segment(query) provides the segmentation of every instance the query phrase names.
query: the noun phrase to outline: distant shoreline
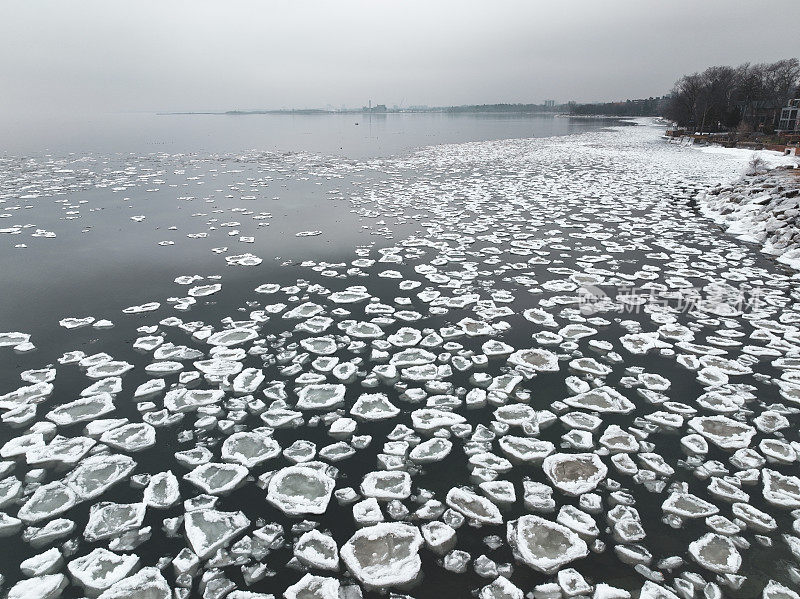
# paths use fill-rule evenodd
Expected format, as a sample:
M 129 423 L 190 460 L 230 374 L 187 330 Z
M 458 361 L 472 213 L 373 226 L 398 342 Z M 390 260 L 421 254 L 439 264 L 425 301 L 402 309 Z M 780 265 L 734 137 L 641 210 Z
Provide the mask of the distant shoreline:
M 549 110 L 539 105 L 502 104 L 498 105 L 476 105 L 436 107 L 425 108 L 383 109 L 379 110 L 366 108 L 358 109 L 331 110 L 319 109 L 265 109 L 214 111 L 171 111 L 157 112 L 158 115 L 218 115 L 239 116 L 275 114 L 286 115 L 362 115 L 411 114 L 428 114 L 432 113 L 447 114 L 537 114 L 556 116 L 570 116 L 563 110 Z
M 203 115 L 214 116 L 261 116 L 270 115 L 293 116 L 339 116 L 384 117 L 388 115 L 427 115 L 434 114 L 450 116 L 531 116 L 574 119 L 581 120 L 596 120 L 615 121 L 621 124 L 635 124 L 630 120 L 638 117 L 603 114 L 572 114 L 566 112 L 520 110 L 460 110 L 440 109 L 418 110 L 390 110 L 378 112 L 370 112 L 366 110 L 329 111 L 317 109 L 289 109 L 285 110 L 249 110 L 213 111 L 161 112 L 154 113 L 158 116 L 199 116 Z

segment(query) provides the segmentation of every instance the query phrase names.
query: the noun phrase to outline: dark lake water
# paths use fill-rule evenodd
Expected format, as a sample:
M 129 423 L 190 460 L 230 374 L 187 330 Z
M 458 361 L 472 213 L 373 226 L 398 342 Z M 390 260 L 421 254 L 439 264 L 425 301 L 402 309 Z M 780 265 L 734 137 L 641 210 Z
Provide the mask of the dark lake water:
M 765 411 L 780 412 L 791 425 L 772 433 L 753 429 L 752 449 L 766 439 L 797 444 L 798 412 L 776 381 L 796 384 L 793 368 L 775 360 L 797 355 L 797 275 L 713 226 L 689 206 L 695 190 L 737 176 L 742 159 L 666 145 L 653 123 L 611 128 L 608 122 L 535 117 L 392 115 L 353 125 L 353 117 L 248 117 L 140 115 L 111 128 L 103 118 L 58 130 L 31 131 L 30 140 L 5 149 L 0 178 L 0 330 L 28 333 L 36 349 L 25 354 L 0 346 L 0 395 L 24 386 L 20 372 L 52 366 L 56 372 L 53 392 L 36 403 L 35 415 L 17 427 L 0 424 L 0 446 L 45 421 L 54 407 L 73 401 L 92 383 L 85 368 L 57 362 L 64 352 L 105 353 L 134 367 L 123 376 L 109 416 L 140 423 L 148 411 L 163 409 L 163 392 L 141 406 L 133 391 L 149 380 L 153 353 L 133 350 L 135 339 L 151 334 L 208 353 L 211 347 L 191 331 L 237 326 L 257 330 L 259 340 L 245 342 L 241 365 L 261 370 L 269 383 L 284 383 L 290 409 L 314 368 L 301 341 L 329 334 L 337 344 L 333 356 L 357 364 L 359 375 L 347 385 L 340 412 L 300 410 L 304 425 L 271 432 L 282 449 L 304 439 L 320 449 L 334 442 L 319 414 L 343 417 L 364 393 L 383 393 L 400 412 L 385 420 L 358 423 L 357 435 L 372 435 L 370 446 L 337 463 L 336 488 L 358 487 L 390 449 L 386 437 L 399 425 L 413 427 L 412 413 L 449 395 L 467 425 L 496 431 L 485 440 L 445 428 L 436 433 L 454 442 L 445 460 L 420 467 L 407 459 L 401 466 L 412 474 L 412 496 L 400 502 L 413 514 L 427 498 L 444 503 L 449 490 L 494 478 L 512 483 L 517 501 L 500 508 L 502 523 L 459 526 L 455 549 L 492 559 L 523 593 L 555 579 L 522 563 L 506 541 L 507 523 L 532 512 L 522 502 L 526 480 L 552 485 L 540 464 L 530 463 L 496 471 L 474 471 L 468 457 L 480 451 L 503 457 L 499 437 L 526 434 L 516 424 L 506 431 L 495 410 L 502 405 L 529 405 L 542 420 L 576 410 L 559 403 L 577 393 L 567 383 L 612 387 L 636 406 L 630 413 L 599 413 L 602 424 L 590 436 L 609 474 L 594 491 L 603 501 L 588 556 L 568 563 L 588 580 L 638 592 L 648 577 L 668 585 L 687 572 L 722 586 L 726 597 L 757 597 L 769 579 L 793 586 L 794 557 L 780 533 L 791 531 L 793 516 L 764 500 L 762 480 L 740 484 L 750 504 L 775 518 L 775 530 L 763 533 L 744 527 L 734 539 L 743 560 L 735 578 L 722 579 L 691 557 L 688 547 L 711 530 L 702 518 L 668 526 L 661 505 L 672 491 L 684 490 L 716 505 L 720 514 L 733 520 L 732 505 L 709 491 L 710 470 L 735 482 L 731 453 L 711 443 L 707 456 L 689 458 L 680 447 L 691 417 L 725 414 L 749 426 Z M 185 515 L 183 501 L 199 494 L 173 453 L 207 446 L 218 463 L 226 436 L 265 426 L 256 408 L 241 416 L 229 390 L 225 401 L 201 411 L 212 423 L 189 411 L 178 424 L 155 428 L 156 444 L 135 452 L 96 445 L 92 452 L 131 455 L 137 463 L 134 475 L 172 471 L 180 481 L 181 500 L 165 510 L 150 509 L 132 529 L 150 528 L 151 537 L 131 550 L 149 567 L 189 546 L 182 534 L 166 536 L 161 522 Z M 288 517 L 270 503 L 254 479 L 291 464 L 280 455 L 252 468 L 242 485 L 218 499 L 216 510 L 245 513 L 253 529 L 275 522 L 283 526 L 287 543 L 264 556 L 233 563 L 217 555 L 218 572 L 241 589 L 280 596 L 304 575 L 289 562 L 305 519 L 331 535 L 340 549 L 357 531 L 351 506 L 331 500 L 324 514 Z M 445 336 L 429 348 L 437 365 L 489 354 L 488 363 L 443 374 L 435 381 L 385 380 L 374 371 L 403 348 L 367 338 L 362 346 L 350 320 L 378 324 L 382 341 L 404 327 Z M 122 480 L 99 497 L 79 503 L 60 516 L 75 521 L 75 532 L 42 548 L 32 548 L 14 531 L 0 545 L 0 570 L 9 586 L 21 579 L 19 563 L 51 547 L 60 547 L 67 562 L 110 543 L 83 539 L 91 504 L 141 502 L 143 491 Z M 423 547 L 419 553 L 423 583 L 407 591 L 412 597 L 468 597 L 497 577 L 443 569 L 440 556 Z M 612 423 L 636 433 L 643 454 L 659 454 L 673 472 L 657 474 L 639 460 L 640 476 L 619 473 L 597 439 Z M 507 355 L 528 348 L 545 348 L 558 358 L 558 372 L 525 371 L 511 392 L 495 393 L 483 407 L 464 406 L 466 393 L 516 371 Z M 635 542 L 651 554 L 646 570 L 622 561 L 606 514 L 622 500 L 635 506 L 646 537 Z M 41 473 L 17 455 L 11 474 L 25 485 L 1 510 L 13 518 L 41 484 L 61 480 L 71 468 L 50 462 Z M 702 299 L 727 284 L 767 299 L 743 312 L 688 302 L 696 289 Z M 677 356 L 692 354 L 706 360 L 715 348 L 744 372 L 709 383 L 716 371 L 682 366 Z M 314 302 L 331 321 L 325 331 L 313 335 L 282 315 L 303 302 Z M 577 453 L 566 423 L 557 420 L 537 433 L 559 453 Z M 642 355 L 629 351 L 624 335 L 655 332 L 663 345 Z M 109 319 L 114 328 L 63 328 L 58 321 L 67 317 Z M 247 588 L 241 566 L 265 562 L 271 574 Z M 351 286 L 363 286 L 363 301 L 339 305 L 330 296 Z M 661 291 L 632 310 L 624 298 L 631 288 Z M 579 506 L 579 499 L 554 490 L 555 512 L 540 514 L 553 522 L 562 506 Z M 584 312 L 586 287 L 603 290 L 609 302 Z M 651 423 L 655 413 L 689 414 L 677 428 Z M 187 304 L 189 287 L 218 283 L 222 289 Z M 57 425 L 64 438 L 82 436 L 85 422 Z M 797 461 L 765 465 L 781 475 L 797 476 Z M 645 374 L 662 376 L 668 387 L 647 394 Z M 667 323 L 700 347 L 682 346 L 662 328 Z M 352 585 L 355 579 L 342 567 L 339 572 L 310 571 Z M 248 253 L 261 261 L 251 266 L 229 264 L 226 259 Z M 553 316 L 547 326 L 524 314 L 533 308 Z M 570 361 L 591 357 L 599 371 L 592 374 Z M 588 327 L 587 336 L 570 340 L 568 324 Z M 159 307 L 132 315 L 122 310 L 156 301 Z M 200 388 L 227 387 L 213 376 L 200 381 Z M 466 317 L 484 324 L 482 334 L 472 335 Z M 711 391 L 741 403 L 733 411 Z M 408 400 L 407 389 L 421 390 L 420 404 Z M 169 374 L 166 388 L 180 388 L 178 374 Z M 667 557 L 681 557 L 678 566 L 658 565 Z M 274 294 L 255 291 L 263 284 L 275 284 Z M 490 339 L 508 345 L 493 355 Z M 173 568 L 166 565 L 162 574 L 174 585 Z M 73 583 L 63 596 L 84 595 Z M 400 518 L 418 527 L 426 521 L 409 516 Z M 202 596 L 196 575 L 191 596 Z M 198 275 L 188 286 L 175 278 Z M 382 500 L 383 517 L 393 519 Z

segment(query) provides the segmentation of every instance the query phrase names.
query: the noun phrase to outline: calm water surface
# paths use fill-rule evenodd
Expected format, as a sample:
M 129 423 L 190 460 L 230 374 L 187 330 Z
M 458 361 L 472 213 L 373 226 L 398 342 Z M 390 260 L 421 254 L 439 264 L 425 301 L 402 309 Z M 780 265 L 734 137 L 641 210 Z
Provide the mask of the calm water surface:
M 56 154 L 93 152 L 111 154 L 164 152 L 171 153 L 223 153 L 255 149 L 279 152 L 309 152 L 358 158 L 383 157 L 430 145 L 527 137 L 562 136 L 600 128 L 610 124 L 606 119 L 578 119 L 542 114 L 455 114 L 431 113 L 297 115 L 287 114 L 266 114 L 256 115 L 116 113 L 104 114 L 36 117 L 5 115 L 0 119 L 0 152 L 12 155 L 52 152 Z

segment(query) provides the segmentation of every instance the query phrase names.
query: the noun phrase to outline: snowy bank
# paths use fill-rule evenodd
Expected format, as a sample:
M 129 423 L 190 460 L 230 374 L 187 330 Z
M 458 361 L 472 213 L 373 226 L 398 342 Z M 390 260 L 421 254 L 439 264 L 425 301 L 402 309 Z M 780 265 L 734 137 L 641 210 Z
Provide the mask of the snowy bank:
M 739 180 L 729 184 L 722 184 L 698 194 L 698 202 L 701 212 L 726 228 L 728 232 L 743 240 L 762 244 L 764 252 L 775 255 L 778 261 L 800 271 L 800 171 L 785 163 L 762 174 L 746 175 Z

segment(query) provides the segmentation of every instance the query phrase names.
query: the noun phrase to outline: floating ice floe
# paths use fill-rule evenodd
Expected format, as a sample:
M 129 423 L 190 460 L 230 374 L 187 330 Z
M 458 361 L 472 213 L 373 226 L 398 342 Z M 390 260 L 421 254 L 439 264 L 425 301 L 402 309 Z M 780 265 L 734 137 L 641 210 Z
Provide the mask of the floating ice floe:
M 536 371 L 555 372 L 559 371 L 558 358 L 554 353 L 547 350 L 534 348 L 532 349 L 519 350 L 510 355 L 508 359 L 509 364 Z
M 343 384 L 313 384 L 302 387 L 298 393 L 298 401 L 296 405 L 297 409 L 312 410 L 327 410 L 341 405 L 344 401 L 346 389 Z
M 749 446 L 752 438 L 756 432 L 753 427 L 721 415 L 704 417 L 694 417 L 688 423 L 690 428 L 722 449 L 731 450 L 744 448 Z
M 564 526 L 534 515 L 525 515 L 515 520 L 508 522 L 507 531 L 507 538 L 517 558 L 528 566 L 546 574 L 552 574 L 566 564 L 589 555 L 586 543 L 575 532 Z
M 688 493 L 679 493 L 675 492 L 670 495 L 662 505 L 662 511 L 677 515 L 683 518 L 698 518 L 710 516 L 718 513 L 719 509 L 714 505 L 700 498 Z
M 763 482 L 763 491 L 764 499 L 771 504 L 786 508 L 793 509 L 800 508 L 800 478 L 791 475 L 787 476 L 766 467 L 762 472 Z
M 635 405 L 620 393 L 611 387 L 603 386 L 563 399 L 564 403 L 571 407 L 600 412 L 617 413 L 630 413 L 635 409 Z
M 423 464 L 437 462 L 442 460 L 452 451 L 453 443 L 447 439 L 433 438 L 419 444 L 410 451 L 409 457 L 414 463 Z
M 250 520 L 241 512 L 226 512 L 209 509 L 203 509 L 188 512 L 185 517 L 184 526 L 186 537 L 194 553 L 201 559 L 206 559 L 219 549 L 225 547 L 234 539 L 241 535 L 250 525 Z
M 598 455 L 593 453 L 584 453 L 570 454 L 559 453 L 548 456 L 544 459 L 542 467 L 547 476 L 556 488 L 569 495 L 576 496 L 594 490 L 607 475 L 607 468 Z
M 126 314 L 136 314 L 158 310 L 160 307 L 160 302 L 151 302 L 140 305 L 127 307 L 121 311 Z
M 358 530 L 341 548 L 341 557 L 350 572 L 368 589 L 383 589 L 393 587 L 401 587 L 412 583 L 420 574 L 421 562 L 418 552 L 424 541 L 417 527 L 402 523 L 381 523 Z
M 699 539 L 689 544 L 689 553 L 696 562 L 710 571 L 722 574 L 735 574 L 741 566 L 742 561 L 741 556 L 733 543 L 728 537 L 712 533 L 708 533 Z
M 298 540 L 294 548 L 294 555 L 306 566 L 323 570 L 338 571 L 339 567 L 339 556 L 337 544 L 331 536 L 322 533 L 315 529 L 303 534 Z
M 228 256 L 224 257 L 228 265 L 237 266 L 257 266 L 264 261 L 260 258 L 250 253 L 245 253 L 237 255 Z
M 132 473 L 136 466 L 136 461 L 127 456 L 113 454 L 109 455 L 100 455 L 88 457 L 81 461 L 75 469 L 68 474 L 64 481 L 76 494 L 81 501 L 97 498 L 114 485 L 124 480 Z
M 8 592 L 7 599 L 57 599 L 68 585 L 68 579 L 61 573 L 33 577 L 21 580 L 12 586 Z
M 385 394 L 381 393 L 376 393 L 372 394 L 362 394 L 356 401 L 349 412 L 358 419 L 369 421 L 385 420 L 393 417 L 399 414 L 400 410 L 390 402 Z
M 32 335 L 18 332 L 4 332 L 0 334 L 0 347 L 15 347 L 30 341 L 31 336 Z
M 407 472 L 399 471 L 377 471 L 368 473 L 363 479 L 361 486 L 361 492 L 366 497 L 373 497 L 381 501 L 386 501 L 395 499 L 400 500 L 408 498 L 411 493 L 411 477 Z
M 100 502 L 90 507 L 89 520 L 83 533 L 84 537 L 89 543 L 116 537 L 129 530 L 136 529 L 142 525 L 147 507 L 144 503 L 136 503 L 124 504 L 109 502 Z
M 466 518 L 485 524 L 500 524 L 504 521 L 498 507 L 488 499 L 477 494 L 467 489 L 457 488 L 452 488 L 448 493 L 445 501 L 447 505 L 463 514 Z
M 198 466 L 189 473 L 184 476 L 184 479 L 190 482 L 207 493 L 215 495 L 222 495 L 227 494 L 236 489 L 244 480 L 249 472 L 247 468 L 239 464 L 233 464 L 208 462 Z
M 321 514 L 326 511 L 335 483 L 333 479 L 319 469 L 301 465 L 287 467 L 280 470 L 270 479 L 268 487 L 267 500 L 273 505 L 289 515 L 311 514 Z
M 120 555 L 102 548 L 96 548 L 88 554 L 70 561 L 67 567 L 71 576 L 82 586 L 85 592 L 91 595 L 98 595 L 116 583 L 131 575 L 138 567 L 140 562 L 138 557 L 134 555 Z
M 149 599 L 169 599 L 171 592 L 169 585 L 158 569 L 154 567 L 144 567 L 139 572 L 116 583 L 100 595 L 98 599 L 123 599 L 137 595 L 145 596 Z
M 280 453 L 280 446 L 274 439 L 262 433 L 254 432 L 237 432 L 228 437 L 222 445 L 221 454 L 223 460 L 238 463 L 246 467 L 251 468 L 275 457 Z
M 153 446 L 156 442 L 156 432 L 154 427 L 146 423 L 133 423 L 120 426 L 105 432 L 100 436 L 100 441 L 113 448 L 128 452 L 138 452 Z
M 52 410 L 46 415 L 47 419 L 58 425 L 65 426 L 82 422 L 93 420 L 114 411 L 115 409 L 113 395 L 106 393 L 96 395 L 82 398 L 60 405 Z
M 168 471 L 155 474 L 151 477 L 143 494 L 143 501 L 149 507 L 157 509 L 168 509 L 180 499 L 179 481 L 171 471 Z
M 222 288 L 222 284 L 210 284 L 206 285 L 203 285 L 192 287 L 188 290 L 187 294 L 191 297 L 205 297 L 219 292 Z
M 220 331 L 211 335 L 206 341 L 209 345 L 225 347 L 231 347 L 242 344 L 257 338 L 259 334 L 255 330 L 248 328 L 234 328 Z

